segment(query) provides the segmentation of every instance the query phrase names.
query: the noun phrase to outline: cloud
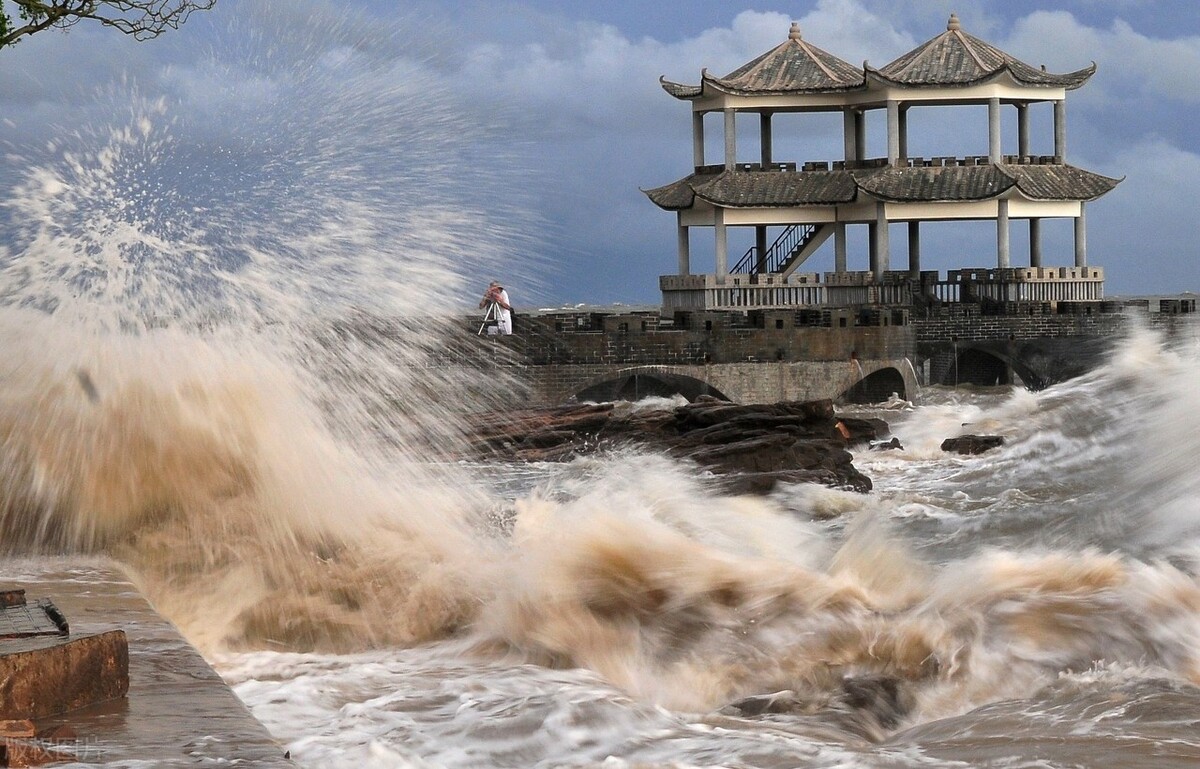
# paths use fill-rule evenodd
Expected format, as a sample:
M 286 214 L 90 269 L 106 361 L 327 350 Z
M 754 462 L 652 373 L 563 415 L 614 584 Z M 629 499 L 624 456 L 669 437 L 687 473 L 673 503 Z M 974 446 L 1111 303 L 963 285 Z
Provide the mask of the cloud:
M 422 157 L 422 169 L 456 182 L 448 189 L 477 203 L 526 208 L 520 221 L 547 221 L 539 250 L 562 268 L 544 281 L 546 297 L 564 300 L 657 300 L 657 275 L 674 270 L 675 218 L 651 205 L 638 190 L 683 177 L 691 167 L 690 109 L 659 89 L 658 77 L 697 84 L 702 67 L 721 76 L 785 40 L 791 21 L 798 21 L 805 39 L 851 63 L 880 66 L 941 31 L 949 2 L 921 2 L 901 17 L 883 0 L 825 0 L 802 4 L 799 18 L 781 11 L 743 10 L 724 23 L 669 42 L 602 23 L 576 21 L 562 7 L 548 13 L 514 2 L 496 22 L 464 24 L 435 2 L 420 19 L 347 14 L 328 0 L 301 0 L 290 4 L 243 3 L 194 18 L 184 28 L 150 44 L 135 44 L 105 30 L 78 28 L 68 36 L 47 35 L 5 52 L 0 74 L 0 114 L 31 134 L 49 125 L 70 125 L 99 87 L 129 77 L 148 95 L 167 94 L 185 113 L 217 134 L 241 129 L 234 123 L 275 105 L 315 72 L 326 86 L 340 79 L 354 92 L 358 122 L 319 117 L 332 106 L 315 102 L 276 121 L 321 119 L 353 134 L 367 132 L 369 121 L 395 122 L 377 153 L 399 167 L 409 149 L 435 143 L 439 131 L 454 132 L 458 139 L 443 158 Z M 1065 11 L 1038 11 L 1014 20 L 1007 8 L 986 17 L 984 5 L 968 29 L 1032 64 L 1064 72 L 1098 61 L 1097 77 L 1069 97 L 1069 151 L 1073 163 L 1130 180 L 1092 208 L 1090 247 L 1099 255 L 1111 241 L 1126 249 L 1139 226 L 1128 211 L 1152 217 L 1158 229 L 1155 244 L 1138 247 L 1165 261 L 1196 234 L 1181 209 L 1194 173 L 1190 126 L 1200 94 L 1183 84 L 1200 81 L 1200 37 L 1152 35 L 1120 19 L 1091 27 Z M 984 154 L 986 137 L 977 114 L 949 121 L 917 111 L 913 154 Z M 840 123 L 835 116 L 780 117 L 775 136 L 788 160 L 827 159 L 840 151 Z M 393 101 L 407 93 L 423 97 L 412 111 L 367 110 L 370 94 Z M 1047 115 L 1036 113 L 1034 142 L 1047 143 Z M 719 151 L 719 129 L 710 126 L 710 153 Z M 1171 160 L 1145 163 L 1141 151 Z M 753 119 L 738 122 L 751 135 Z M 481 3 L 471 13 L 494 13 Z
M 1147 137 L 1143 141 L 1123 149 L 1113 158 L 1112 165 L 1127 170 L 1127 178 L 1110 196 L 1089 205 L 1089 259 L 1105 268 L 1108 293 L 1170 293 L 1200 289 L 1197 270 L 1197 246 L 1200 242 L 1200 219 L 1188 210 L 1196 193 L 1195 179 L 1200 178 L 1200 154 L 1184 150 L 1156 137 Z
M 1151 98 L 1195 104 L 1200 103 L 1200 90 L 1182 85 L 1200 81 L 1200 36 L 1184 36 L 1168 39 L 1151 37 L 1137 31 L 1128 23 L 1118 18 L 1109 29 L 1098 29 L 1082 24 L 1071 13 L 1039 11 L 1018 20 L 1007 43 L 1009 52 L 1034 64 L 1046 63 L 1051 70 L 1062 71 L 1077 69 L 1094 60 L 1098 63 L 1098 74 L 1092 83 L 1080 92 L 1080 100 L 1104 104 L 1116 104 L 1130 99 Z

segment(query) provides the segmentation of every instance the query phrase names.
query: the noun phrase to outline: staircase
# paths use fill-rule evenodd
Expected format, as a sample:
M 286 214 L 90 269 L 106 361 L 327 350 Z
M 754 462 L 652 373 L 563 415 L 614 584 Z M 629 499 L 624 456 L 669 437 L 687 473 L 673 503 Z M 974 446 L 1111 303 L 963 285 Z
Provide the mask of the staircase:
M 766 251 L 765 255 L 760 255 L 756 246 L 752 246 L 734 266 L 730 271 L 731 274 L 751 274 L 782 273 L 799 264 L 802 253 L 806 259 L 805 249 L 821 236 L 827 237 L 830 225 L 798 224 L 787 227 Z

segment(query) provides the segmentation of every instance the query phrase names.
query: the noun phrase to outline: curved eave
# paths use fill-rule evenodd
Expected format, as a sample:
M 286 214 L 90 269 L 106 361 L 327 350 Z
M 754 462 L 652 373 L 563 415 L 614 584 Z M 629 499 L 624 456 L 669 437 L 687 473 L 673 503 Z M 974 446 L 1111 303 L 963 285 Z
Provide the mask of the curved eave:
M 727 95 L 751 97 L 764 96 L 815 95 L 845 93 L 866 89 L 866 80 L 859 84 L 840 86 L 829 86 L 814 88 L 802 88 L 767 90 L 755 90 L 733 87 L 715 78 L 707 78 L 704 84 L 713 90 Z
M 1016 83 L 1027 86 L 1034 86 L 1061 87 L 1067 90 L 1074 90 L 1084 85 L 1094 74 L 1097 68 L 1094 61 L 1088 67 L 1068 73 L 1060 74 L 1052 74 L 1021 64 L 1011 63 L 1008 68 L 1010 74 Z
M 888 86 L 902 88 L 931 88 L 960 87 L 964 88 L 986 84 L 1000 79 L 1009 70 L 1005 65 L 972 78 L 923 79 L 921 80 L 897 78 L 890 77 L 881 70 L 871 67 L 864 62 L 864 70 L 867 82 Z
M 1018 62 L 1008 62 L 992 70 L 984 72 L 973 78 L 916 79 L 892 77 L 864 62 L 865 81 L 869 83 L 901 88 L 921 88 L 970 87 L 987 84 L 1000 79 L 1006 75 L 1018 86 L 1029 87 L 1063 88 L 1067 90 L 1074 90 L 1085 84 L 1096 71 L 1095 62 L 1083 69 L 1064 74 L 1051 74 L 1023 65 Z
M 1016 181 L 996 166 L 978 166 L 972 167 L 912 168 L 886 168 L 870 172 L 856 173 L 856 181 L 860 189 L 875 198 L 887 202 L 901 203 L 954 202 L 971 202 L 999 197 L 1016 185 Z
M 1014 165 L 1001 166 L 1004 173 L 1012 179 L 1022 194 L 1030 200 L 1047 201 L 1058 201 L 1071 200 L 1087 202 L 1095 200 L 1109 192 L 1125 179 L 1111 178 L 1069 165 L 1026 166 Z
M 668 185 L 643 191 L 653 203 L 666 210 L 677 211 L 693 208 L 697 199 L 721 208 L 782 208 L 802 206 L 828 206 L 856 202 L 860 191 L 875 199 L 890 203 L 932 203 L 975 202 L 1003 197 L 1014 191 L 1031 201 L 1092 201 L 1107 193 L 1123 180 L 1110 178 L 1068 165 L 983 165 L 918 168 L 887 168 L 805 172 L 767 171 L 726 171 L 715 174 L 691 175 Z
M 665 210 L 674 211 L 685 210 L 694 206 L 695 194 L 691 184 L 697 175 L 693 174 L 670 184 L 647 190 L 641 190 L 654 204 Z
M 752 97 L 763 96 L 813 95 L 844 93 L 866 89 L 866 79 L 859 83 L 839 85 L 831 85 L 808 88 L 768 89 L 747 89 L 732 85 L 723 79 L 711 76 L 705 71 L 702 75 L 702 82 L 701 89 L 710 88 L 715 91 L 727 95 Z
M 853 202 L 857 196 L 857 188 L 851 175 L 845 172 L 796 172 L 776 171 L 754 172 L 735 171 L 722 173 L 703 183 L 692 185 L 696 196 L 715 206 L 727 208 L 777 208 L 801 206 L 835 205 Z
M 659 80 L 661 88 L 675 98 L 682 100 L 693 100 L 699 98 L 702 94 L 703 90 L 702 86 L 696 85 L 696 86 L 677 83 L 672 81 L 666 80 L 664 76 L 660 76 Z

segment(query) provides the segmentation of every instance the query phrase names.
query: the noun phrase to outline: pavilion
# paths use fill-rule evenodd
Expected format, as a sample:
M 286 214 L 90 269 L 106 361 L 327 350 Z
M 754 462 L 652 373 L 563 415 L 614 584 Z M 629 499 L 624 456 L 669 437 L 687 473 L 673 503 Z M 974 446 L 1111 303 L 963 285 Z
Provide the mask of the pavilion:
M 659 80 L 667 94 L 691 104 L 694 168 L 687 177 L 644 193 L 657 205 L 678 215 L 678 272 L 660 277 L 665 310 L 780 307 L 984 299 L 1003 301 L 1081 301 L 1103 299 L 1103 270 L 1087 263 L 1085 206 L 1121 182 L 1066 163 L 1066 94 L 1088 82 L 1096 65 L 1061 75 L 1032 66 L 963 31 L 958 16 L 951 14 L 946 31 L 882 67 L 856 67 L 809 43 L 794 22 L 785 42 L 721 78 L 702 71 L 699 86 Z M 988 155 L 960 157 L 909 157 L 908 114 L 913 107 L 959 107 L 987 105 Z M 922 272 L 920 261 L 922 222 L 994 220 L 996 233 L 995 268 L 955 270 L 941 281 L 936 272 Z M 775 158 L 772 118 L 779 113 L 842 113 L 843 158 L 796 163 Z M 1052 218 L 1074 220 L 1074 260 L 1070 267 L 1043 266 L 1041 221 Z M 1053 104 L 1053 155 L 1032 155 L 1030 107 L 1044 102 Z M 710 274 L 692 273 L 691 228 L 712 228 L 716 269 Z M 753 163 L 739 157 L 737 130 L 739 114 L 758 114 L 758 158 Z M 711 164 L 705 156 L 705 114 L 722 113 L 724 162 Z M 866 227 L 869 270 L 848 270 L 848 227 Z M 886 157 L 867 156 L 867 117 L 871 114 L 886 116 Z M 907 269 L 892 271 L 889 224 L 907 224 Z M 1014 266 L 1009 232 L 1014 219 L 1028 222 L 1028 266 Z M 797 269 L 832 237 L 835 270 L 822 276 Z M 730 263 L 728 229 L 753 227 L 754 245 Z M 1016 153 L 1005 155 L 1001 109 L 1016 109 Z

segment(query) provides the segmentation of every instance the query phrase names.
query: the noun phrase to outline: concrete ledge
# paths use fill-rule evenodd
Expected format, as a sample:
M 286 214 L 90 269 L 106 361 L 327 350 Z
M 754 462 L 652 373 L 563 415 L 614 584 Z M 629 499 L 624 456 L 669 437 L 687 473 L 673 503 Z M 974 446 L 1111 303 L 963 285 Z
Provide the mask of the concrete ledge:
M 49 596 L 70 621 L 72 632 L 99 636 L 123 629 L 128 645 L 129 688 L 126 696 L 35 721 L 37 736 L 29 745 L 48 747 L 87 765 L 150 766 L 159 767 L 225 766 L 292 767 L 283 750 L 219 676 L 169 621 L 158 615 L 115 563 L 97 558 L 36 558 L 0 561 L 0 583 L 27 589 L 31 595 Z M 9 747 L 26 750 L 19 737 L 1 738 Z

